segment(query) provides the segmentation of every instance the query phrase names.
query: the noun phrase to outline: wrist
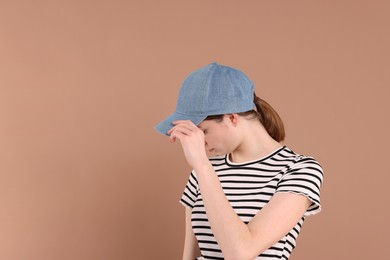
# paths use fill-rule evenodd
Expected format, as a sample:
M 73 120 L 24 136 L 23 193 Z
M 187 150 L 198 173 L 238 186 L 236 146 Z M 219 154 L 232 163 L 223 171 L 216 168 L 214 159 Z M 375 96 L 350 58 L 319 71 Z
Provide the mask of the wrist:
M 206 158 L 200 161 L 195 165 L 193 167 L 194 171 L 198 174 L 201 174 L 205 172 L 210 172 L 208 171 L 213 170 L 212 166 L 208 158 L 206 156 Z

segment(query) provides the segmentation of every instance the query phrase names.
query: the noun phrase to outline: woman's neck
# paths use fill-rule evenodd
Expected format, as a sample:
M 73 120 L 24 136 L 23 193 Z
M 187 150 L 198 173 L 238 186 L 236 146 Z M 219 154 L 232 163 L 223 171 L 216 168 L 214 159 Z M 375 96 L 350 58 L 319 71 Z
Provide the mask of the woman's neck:
M 244 162 L 251 161 L 262 158 L 272 153 L 283 146 L 280 143 L 274 140 L 266 131 L 262 125 L 258 124 L 254 124 L 243 129 L 243 136 L 242 140 L 235 150 L 229 154 L 229 159 L 233 162 L 239 163 Z

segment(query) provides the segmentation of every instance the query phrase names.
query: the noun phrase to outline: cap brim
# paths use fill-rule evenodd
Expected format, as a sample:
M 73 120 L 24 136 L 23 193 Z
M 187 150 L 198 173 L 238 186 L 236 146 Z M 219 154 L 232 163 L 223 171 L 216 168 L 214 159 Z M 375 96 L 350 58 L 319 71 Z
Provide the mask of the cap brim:
M 180 120 L 190 120 L 196 125 L 197 125 L 203 121 L 207 116 L 199 115 L 189 115 L 183 114 L 176 112 L 175 112 L 169 116 L 164 120 L 155 126 L 155 130 L 164 135 L 168 136 L 167 132 L 173 127 L 172 123 L 175 121 Z

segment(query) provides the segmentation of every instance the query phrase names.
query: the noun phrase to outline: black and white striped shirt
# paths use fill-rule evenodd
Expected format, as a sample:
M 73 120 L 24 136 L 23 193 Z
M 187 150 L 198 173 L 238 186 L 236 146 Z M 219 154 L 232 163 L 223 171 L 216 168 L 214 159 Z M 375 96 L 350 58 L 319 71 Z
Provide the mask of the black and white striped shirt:
M 243 163 L 234 163 L 229 160 L 228 156 L 224 156 L 212 158 L 210 160 L 218 176 L 225 194 L 231 205 L 237 214 L 244 223 L 248 223 L 256 214 L 260 210 L 268 203 L 273 195 L 277 192 L 290 192 L 305 195 L 312 203 L 304 215 L 291 231 L 285 236 L 255 259 L 259 259 L 263 260 L 270 259 L 288 259 L 292 251 L 295 247 L 297 238 L 305 218 L 306 217 L 317 213 L 321 210 L 320 201 L 320 189 L 323 179 L 323 172 L 321 166 L 311 157 L 296 154 L 290 149 L 286 147 L 282 147 L 270 155 L 259 160 Z M 224 259 L 221 251 L 214 237 L 209 224 L 195 174 L 194 170 L 190 176 L 180 201 L 184 206 L 192 208 L 192 227 L 198 242 L 202 255 L 199 259 Z

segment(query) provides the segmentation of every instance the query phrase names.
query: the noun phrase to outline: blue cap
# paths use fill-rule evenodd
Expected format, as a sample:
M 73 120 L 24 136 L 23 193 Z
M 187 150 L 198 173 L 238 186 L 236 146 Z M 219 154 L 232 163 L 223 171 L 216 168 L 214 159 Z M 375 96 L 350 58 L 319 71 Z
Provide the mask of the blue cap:
M 191 73 L 184 81 L 180 89 L 176 109 L 174 113 L 169 116 L 163 121 L 156 125 L 155 129 L 162 134 L 167 135 L 167 131 L 173 127 L 172 122 L 179 120 L 190 120 L 196 125 L 200 124 L 207 116 L 237 113 L 253 110 L 255 106 L 253 101 L 254 95 L 254 86 L 252 81 L 242 72 L 231 67 L 221 65 L 214 62 Z

